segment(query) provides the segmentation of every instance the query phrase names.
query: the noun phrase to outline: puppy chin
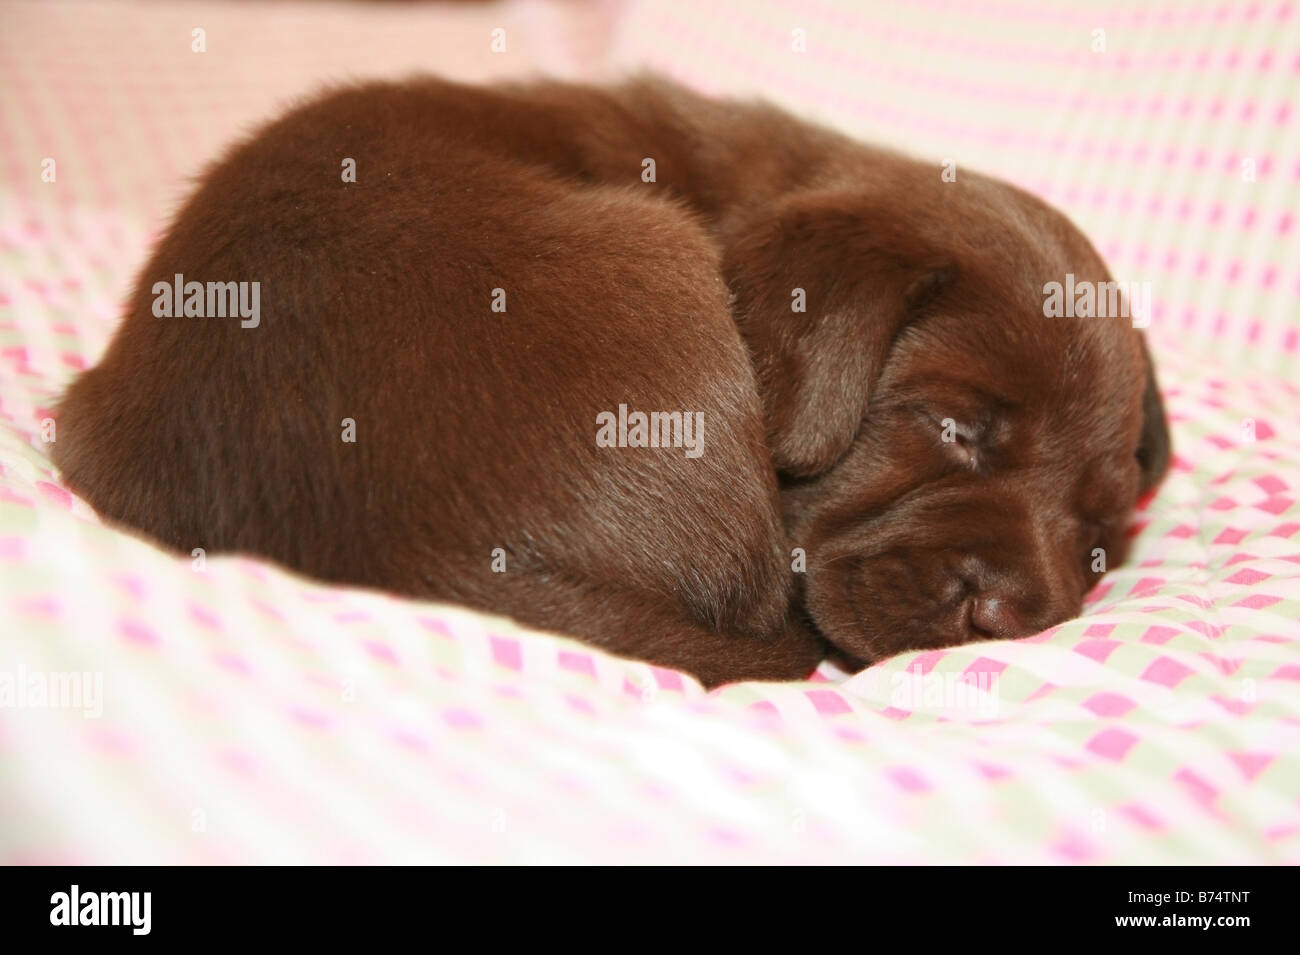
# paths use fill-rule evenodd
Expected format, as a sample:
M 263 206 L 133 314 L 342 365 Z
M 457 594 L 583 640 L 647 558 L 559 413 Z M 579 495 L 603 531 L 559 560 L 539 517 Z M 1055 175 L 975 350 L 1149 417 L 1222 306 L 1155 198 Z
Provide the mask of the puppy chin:
M 920 581 L 935 578 L 922 572 L 915 564 L 915 556 L 875 555 L 871 556 L 843 555 L 810 567 L 805 590 L 805 608 L 813 624 L 834 649 L 835 663 L 846 669 L 857 670 L 901 653 L 952 646 L 969 641 L 969 632 L 960 618 L 964 605 L 960 594 L 946 586 L 943 593 L 928 593 Z
M 936 611 L 912 613 L 914 596 L 905 592 L 914 582 L 893 575 L 890 568 L 879 565 L 893 563 L 880 557 L 844 555 L 810 567 L 806 583 L 805 604 L 810 620 L 836 651 L 836 664 L 849 669 L 861 669 L 895 654 L 931 644 L 936 647 L 956 643 L 956 631 L 940 636 L 928 620 Z M 928 621 L 918 628 L 918 624 L 924 617 Z

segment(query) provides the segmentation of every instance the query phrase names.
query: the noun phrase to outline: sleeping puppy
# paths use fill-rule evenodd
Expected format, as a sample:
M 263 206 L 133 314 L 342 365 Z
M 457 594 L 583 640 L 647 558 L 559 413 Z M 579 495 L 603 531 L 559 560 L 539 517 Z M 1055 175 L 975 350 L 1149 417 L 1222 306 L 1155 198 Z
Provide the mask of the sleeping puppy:
M 1077 614 L 1103 563 L 1123 560 L 1125 523 L 1137 497 L 1160 481 L 1170 455 L 1164 414 L 1142 338 L 1126 318 L 1045 318 L 1044 285 L 1110 281 L 1099 255 L 1062 215 L 1015 188 L 968 172 L 945 182 L 937 167 L 864 146 L 762 104 L 714 101 L 648 78 L 611 89 L 548 83 L 475 89 L 430 78 L 343 88 L 297 108 L 237 146 L 207 172 L 143 270 L 107 354 L 63 398 L 55 460 L 68 484 L 106 517 L 187 554 L 195 548 L 258 554 L 316 578 L 474 606 L 694 674 L 706 683 L 806 677 L 829 648 L 853 666 L 911 649 L 1030 634 Z

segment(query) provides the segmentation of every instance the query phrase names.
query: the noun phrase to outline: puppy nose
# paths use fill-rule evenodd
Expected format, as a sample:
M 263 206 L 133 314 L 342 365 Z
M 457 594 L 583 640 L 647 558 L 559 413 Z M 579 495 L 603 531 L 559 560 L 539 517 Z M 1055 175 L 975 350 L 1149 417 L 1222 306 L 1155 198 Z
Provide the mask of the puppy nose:
M 980 593 L 976 595 L 970 600 L 969 611 L 969 626 L 975 636 L 984 638 L 1010 639 L 1026 634 L 1026 622 L 1016 609 L 1012 600 L 1006 597 L 995 594 Z

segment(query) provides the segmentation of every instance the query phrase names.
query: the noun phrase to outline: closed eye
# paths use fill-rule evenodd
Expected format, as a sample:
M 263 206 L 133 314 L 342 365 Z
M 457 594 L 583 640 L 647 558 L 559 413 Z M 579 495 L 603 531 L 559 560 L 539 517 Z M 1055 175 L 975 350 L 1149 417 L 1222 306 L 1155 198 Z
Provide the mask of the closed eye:
M 982 472 L 988 471 L 995 462 L 989 441 L 994 433 L 999 434 L 992 418 L 981 415 L 974 416 L 946 408 L 939 402 L 912 401 L 902 407 L 910 415 L 913 427 L 918 428 L 918 435 L 941 456 L 950 468 Z
M 968 425 L 951 417 L 946 417 L 938 420 L 940 445 L 951 459 L 962 466 L 974 470 L 979 470 L 983 463 L 978 433 Z

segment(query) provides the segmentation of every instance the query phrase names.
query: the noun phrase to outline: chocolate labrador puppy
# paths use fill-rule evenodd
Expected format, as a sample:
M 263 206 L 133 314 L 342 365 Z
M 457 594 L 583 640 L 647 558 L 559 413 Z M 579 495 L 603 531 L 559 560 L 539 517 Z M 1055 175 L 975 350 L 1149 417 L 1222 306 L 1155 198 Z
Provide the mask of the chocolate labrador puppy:
M 763 104 L 713 101 L 651 78 L 608 89 L 553 83 L 474 88 L 429 78 L 342 88 L 294 110 L 233 149 L 208 171 L 142 272 L 112 346 L 62 400 L 55 459 L 69 485 L 105 516 L 174 548 L 257 553 L 316 578 L 471 605 L 695 674 L 705 682 L 806 677 L 830 647 L 855 666 L 911 649 L 1028 635 L 1075 615 L 1105 563 L 1123 560 L 1125 522 L 1138 496 L 1158 483 L 1170 455 L 1164 413 L 1140 332 L 1120 317 L 1046 317 L 1047 283 L 1111 281 L 1097 253 L 1063 215 L 1009 185 L 861 145 Z

